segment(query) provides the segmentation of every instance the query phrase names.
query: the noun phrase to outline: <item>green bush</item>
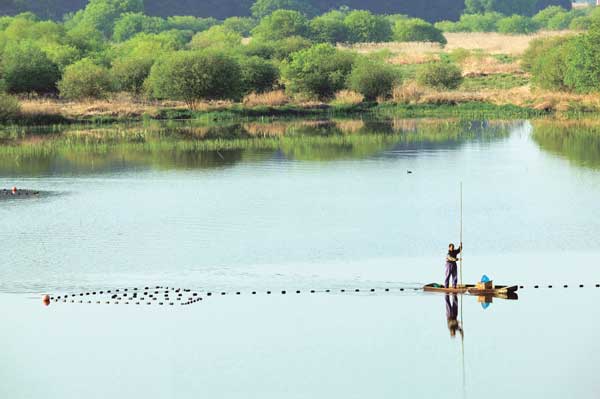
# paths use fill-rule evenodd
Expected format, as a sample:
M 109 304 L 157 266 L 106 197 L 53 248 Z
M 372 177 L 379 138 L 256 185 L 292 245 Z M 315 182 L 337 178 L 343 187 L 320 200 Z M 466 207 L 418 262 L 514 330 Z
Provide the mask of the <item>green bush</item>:
M 167 21 L 159 17 L 151 17 L 140 12 L 138 13 L 128 13 L 122 14 L 120 18 L 115 23 L 113 34 L 113 39 L 119 42 L 127 40 L 139 33 L 158 33 L 168 28 Z
M 565 13 L 567 10 L 559 6 L 550 6 L 540 11 L 531 18 L 538 26 L 543 27 L 547 27 L 550 20 L 556 15 L 561 13 Z
M 419 84 L 439 89 L 455 89 L 460 85 L 463 79 L 461 70 L 458 65 L 450 62 L 437 62 L 422 65 L 418 70 L 416 77 Z
M 292 10 L 300 12 L 306 15 L 314 15 L 317 11 L 309 2 L 301 0 L 257 0 L 251 7 L 252 14 L 255 18 L 260 19 L 269 15 L 278 10 Z
M 394 37 L 393 35 L 394 40 L 402 42 L 437 42 L 445 45 L 447 41 L 442 32 L 442 31 L 436 28 L 430 23 L 418 18 L 400 20 L 395 23 L 393 31 Z
M 17 99 L 14 97 L 4 93 L 0 93 L 0 123 L 3 123 L 15 120 L 18 116 L 20 112 L 20 105 Z
M 309 48 L 313 45 L 312 41 L 303 37 L 296 36 L 292 36 L 273 42 L 274 47 L 274 51 L 273 56 L 276 60 L 284 60 L 289 59 L 292 54 L 299 51 Z
M 155 60 L 149 56 L 138 55 L 138 56 L 129 57 L 115 60 L 112 65 L 111 72 L 117 90 L 126 91 L 133 94 L 140 94 L 142 91 L 144 86 L 144 82 L 148 76 Z
M 591 27 L 589 31 L 584 34 L 576 36 L 566 44 L 566 64 L 564 82 L 570 89 L 576 92 L 581 93 L 600 92 L 600 45 L 600 22 L 595 22 Z
M 206 18 L 200 18 L 193 16 L 171 16 L 167 18 L 167 24 L 170 29 L 187 30 L 191 31 L 195 33 L 207 30 L 211 27 L 218 24 L 218 20 L 214 18 L 210 17 Z
M 553 90 L 567 90 L 569 89 L 565 81 L 565 75 L 566 67 L 565 58 L 568 52 L 568 42 L 554 42 L 555 44 L 549 47 L 544 46 L 544 50 L 535 58 L 531 67 L 532 77 L 532 84 L 537 87 Z
M 461 25 L 457 22 L 456 22 L 444 20 L 443 21 L 439 21 L 434 24 L 434 27 L 442 31 L 443 32 L 459 32 L 464 31 L 462 25 Z
M 335 10 L 314 18 L 310 22 L 311 37 L 317 42 L 322 43 L 330 43 L 334 44 L 348 41 L 349 33 L 347 26 L 344 22 L 345 14 L 342 12 Z
M 191 108 L 195 108 L 200 100 L 240 99 L 242 95 L 242 77 L 240 65 L 235 58 L 222 51 L 206 50 L 189 52 L 182 51 L 171 54 L 162 58 L 155 63 L 145 84 L 150 95 L 156 98 L 179 100 L 185 101 Z
M 223 27 L 231 31 L 236 32 L 244 37 L 248 37 L 252 29 L 257 26 L 257 22 L 255 19 L 247 17 L 239 17 L 235 16 L 227 18 L 223 22 Z
M 11 93 L 27 93 L 31 92 L 44 93 L 54 92 L 56 88 L 56 83 L 60 78 L 60 73 L 57 65 L 52 62 L 46 54 L 35 44 L 29 41 L 23 41 L 19 43 L 10 43 L 5 49 L 2 59 L 1 69 L 6 90 Z
M 358 43 L 363 42 L 386 42 L 392 39 L 393 34 L 390 22 L 383 16 L 375 15 L 368 11 L 360 10 L 349 12 L 345 17 L 344 22 L 348 30 L 348 38 L 350 42 Z
M 291 60 L 284 65 L 283 70 L 283 77 L 285 81 L 287 90 L 293 93 L 303 93 L 321 99 L 328 99 L 333 97 L 336 92 L 344 88 L 346 80 L 351 71 L 354 60 L 354 54 L 347 52 L 338 50 L 330 44 L 318 44 L 310 48 L 292 54 Z
M 372 101 L 379 97 L 388 98 L 391 96 L 394 85 L 400 81 L 400 75 L 391 65 L 366 59 L 363 59 L 355 64 L 348 78 L 348 87 L 364 96 L 365 100 Z
M 218 25 L 212 27 L 205 31 L 195 34 L 189 45 L 191 49 L 205 49 L 211 47 L 216 47 L 224 49 L 231 49 L 241 45 L 242 36 L 238 33 L 227 28 L 222 25 Z
M 258 25 L 251 32 L 253 37 L 262 40 L 279 40 L 293 36 L 301 36 L 306 37 L 309 33 L 308 21 L 304 15 L 298 11 L 286 10 L 277 10 L 262 19 Z
M 62 78 L 58 84 L 61 97 L 68 99 L 103 98 L 112 90 L 112 82 L 110 74 L 107 68 L 97 65 L 89 59 L 82 59 L 66 68 Z
M 253 57 L 243 57 L 240 59 L 241 77 L 244 95 L 245 94 L 252 92 L 260 93 L 272 90 L 279 78 L 279 69 L 270 62 L 260 57 L 255 56 Z
M 560 12 L 551 17 L 547 23 L 546 28 L 550 30 L 563 30 L 568 29 L 571 22 L 574 19 L 574 15 L 572 13 L 564 12 Z
M 590 28 L 592 24 L 593 21 L 591 17 L 585 16 L 581 16 L 573 19 L 571 21 L 569 25 L 569 29 L 574 30 L 586 30 Z
M 523 54 L 521 58 L 521 64 L 522 68 L 526 71 L 531 71 L 534 65 L 540 57 L 546 53 L 553 48 L 560 46 L 570 39 L 569 37 L 550 37 L 546 38 L 541 38 L 535 39 L 530 42 L 528 47 Z
M 507 34 L 527 34 L 535 32 L 539 29 L 536 23 L 531 20 L 533 19 L 520 15 L 512 15 L 512 16 L 500 19 L 497 24 L 499 32 Z
M 497 28 L 498 21 L 505 17 L 504 15 L 496 12 L 487 12 L 483 14 L 462 14 L 458 23 L 460 31 L 469 32 L 490 32 L 497 31 L 498 27 Z

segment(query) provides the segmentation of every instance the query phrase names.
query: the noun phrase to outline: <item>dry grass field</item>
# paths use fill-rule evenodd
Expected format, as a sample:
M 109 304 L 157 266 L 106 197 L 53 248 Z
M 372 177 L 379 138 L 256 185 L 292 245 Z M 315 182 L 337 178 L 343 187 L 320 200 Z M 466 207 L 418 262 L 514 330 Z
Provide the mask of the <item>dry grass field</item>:
M 457 49 L 463 49 L 475 51 L 480 51 L 491 54 L 504 54 L 517 56 L 522 54 L 532 40 L 543 37 L 562 36 L 575 34 L 578 32 L 570 31 L 541 31 L 534 34 L 528 35 L 510 35 L 491 32 L 485 32 L 445 33 L 444 35 L 448 42 L 446 46 L 441 46 L 440 44 L 427 42 L 397 42 L 375 43 L 363 43 L 351 45 L 338 45 L 339 48 L 350 49 L 362 54 L 366 54 L 378 51 L 386 50 L 394 54 L 426 55 L 444 52 L 450 52 Z

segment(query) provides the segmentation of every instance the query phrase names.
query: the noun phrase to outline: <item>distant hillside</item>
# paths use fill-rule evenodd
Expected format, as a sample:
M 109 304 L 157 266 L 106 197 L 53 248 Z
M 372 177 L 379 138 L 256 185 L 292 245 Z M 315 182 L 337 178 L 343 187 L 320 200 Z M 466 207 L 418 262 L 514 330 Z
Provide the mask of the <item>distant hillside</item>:
M 399 13 L 419 17 L 430 21 L 447 20 L 456 20 L 464 9 L 464 0 L 305 0 L 314 6 L 318 11 L 325 11 L 343 6 L 347 6 L 353 9 L 365 9 L 382 14 L 392 14 Z M 147 14 L 162 16 L 181 15 L 210 16 L 222 19 L 232 16 L 245 16 L 250 14 L 250 7 L 254 0 L 145 0 L 145 8 Z M 61 19 L 63 14 L 75 11 L 86 6 L 87 0 L 0 0 L 0 15 L 13 15 L 20 12 L 31 11 L 43 18 Z M 557 4 L 567 8 L 571 8 L 571 2 L 567 0 L 537 0 L 536 10 L 542 9 L 549 5 Z M 516 0 L 494 0 L 498 2 L 509 3 Z

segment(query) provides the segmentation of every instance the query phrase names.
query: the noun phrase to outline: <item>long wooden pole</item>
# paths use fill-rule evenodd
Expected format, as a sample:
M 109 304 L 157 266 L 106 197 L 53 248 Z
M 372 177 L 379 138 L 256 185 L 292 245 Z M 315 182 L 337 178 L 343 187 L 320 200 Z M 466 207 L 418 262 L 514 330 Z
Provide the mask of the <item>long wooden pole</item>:
M 458 245 L 462 245 L 463 237 L 463 185 L 461 181 L 460 186 L 460 244 Z M 461 247 L 460 260 L 460 284 L 462 287 L 463 283 L 462 275 L 463 267 L 463 254 L 462 249 Z

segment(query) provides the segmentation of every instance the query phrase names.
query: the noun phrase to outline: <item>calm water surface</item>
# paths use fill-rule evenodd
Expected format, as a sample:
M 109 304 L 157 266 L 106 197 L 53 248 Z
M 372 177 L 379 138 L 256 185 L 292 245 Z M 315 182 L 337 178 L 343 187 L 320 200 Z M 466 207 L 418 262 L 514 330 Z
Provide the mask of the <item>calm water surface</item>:
M 24 187 L 51 192 L 36 199 L 0 201 L 3 264 L 0 270 L 0 309 L 6 328 L 1 329 L 0 392 L 1 397 L 220 397 L 434 397 L 504 396 L 558 398 L 569 396 L 592 398 L 600 396 L 596 359 L 600 355 L 598 309 L 600 274 L 600 145 L 597 140 L 569 141 L 539 132 L 527 121 L 500 124 L 474 123 L 450 134 L 434 136 L 418 129 L 392 140 L 347 143 L 315 142 L 283 143 L 279 149 L 242 149 L 214 152 L 154 151 L 117 147 L 78 153 L 55 152 L 21 156 L 0 154 L 0 187 Z M 485 311 L 473 296 L 463 301 L 464 340 L 449 337 L 444 297 L 410 290 L 443 277 L 443 258 L 448 242 L 459 240 L 459 181 L 464 183 L 465 280 L 474 281 L 485 273 L 500 283 L 523 284 L 518 302 L 496 300 Z M 201 291 L 334 290 L 338 293 L 214 297 L 191 307 L 172 308 L 55 304 L 46 309 L 38 305 L 39 292 L 62 293 L 149 285 L 179 286 Z M 339 289 L 377 289 L 376 294 L 339 294 Z M 312 135 L 328 135 L 327 127 Z

